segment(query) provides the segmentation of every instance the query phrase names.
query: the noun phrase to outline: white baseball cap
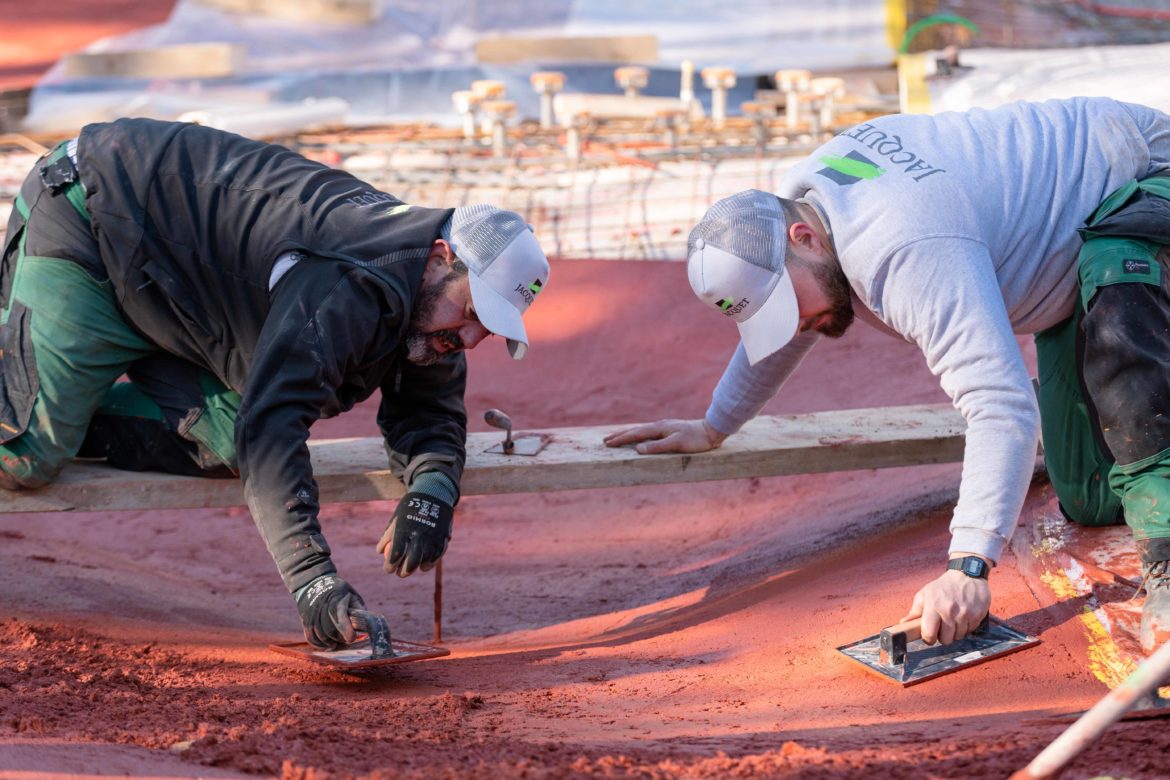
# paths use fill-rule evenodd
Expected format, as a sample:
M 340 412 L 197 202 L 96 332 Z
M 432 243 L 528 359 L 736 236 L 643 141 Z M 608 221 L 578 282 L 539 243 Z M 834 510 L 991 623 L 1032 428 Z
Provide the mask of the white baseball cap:
M 519 214 L 488 205 L 457 207 L 442 232 L 456 256 L 468 266 L 471 295 L 478 318 L 487 330 L 506 339 L 509 351 L 513 358 L 520 359 L 527 353 L 528 340 L 521 317 L 547 283 L 550 266 L 530 227 Z
M 783 211 L 776 195 L 752 189 L 722 199 L 711 206 L 690 233 L 688 241 L 688 276 L 692 289 L 701 301 L 714 307 L 736 322 L 749 362 L 754 364 L 785 346 L 796 334 L 799 323 L 798 303 L 792 281 L 784 262 L 787 244 L 787 228 Z

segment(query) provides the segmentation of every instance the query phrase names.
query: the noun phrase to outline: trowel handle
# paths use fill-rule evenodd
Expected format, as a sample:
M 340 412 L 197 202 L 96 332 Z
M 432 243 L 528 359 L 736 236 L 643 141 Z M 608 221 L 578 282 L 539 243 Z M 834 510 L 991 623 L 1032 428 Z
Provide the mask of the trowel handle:
M 921 638 L 921 618 L 917 618 L 882 629 L 881 633 L 883 637 L 888 635 L 891 636 L 899 634 L 905 635 L 905 641 L 908 642 L 917 640 Z
M 505 453 L 511 453 L 514 447 L 514 443 L 512 439 L 512 430 L 513 424 L 509 416 L 503 412 L 497 409 L 488 409 L 484 415 L 485 422 L 494 427 L 503 429 L 506 433 L 505 441 L 502 446 Z
M 885 665 L 900 665 L 905 661 L 908 643 L 921 638 L 921 617 L 885 628 L 879 634 L 879 662 Z
M 503 412 L 497 409 L 488 409 L 484 414 L 485 422 L 494 427 L 502 429 L 511 432 L 513 424 L 509 416 Z
M 917 618 L 885 628 L 881 632 L 881 643 L 885 645 L 887 636 L 891 638 L 904 634 L 904 644 L 921 638 L 921 618 Z M 990 615 L 988 612 L 979 625 L 971 634 L 977 634 L 986 633 L 990 625 Z
M 396 655 L 393 649 L 388 622 L 384 616 L 364 610 L 353 609 L 349 613 L 350 624 L 355 630 L 363 632 L 368 635 L 372 647 L 371 659 L 390 658 Z

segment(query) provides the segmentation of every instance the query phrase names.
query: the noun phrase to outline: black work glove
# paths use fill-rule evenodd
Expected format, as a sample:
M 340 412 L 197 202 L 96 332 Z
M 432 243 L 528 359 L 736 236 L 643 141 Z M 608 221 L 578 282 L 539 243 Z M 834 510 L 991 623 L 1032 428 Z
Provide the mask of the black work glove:
M 366 609 L 363 600 L 346 582 L 336 575 L 330 574 L 318 578 L 297 594 L 296 601 L 307 641 L 314 646 L 326 650 L 334 650 L 355 641 L 357 632 L 351 625 L 349 614 L 351 610 Z
M 422 493 L 408 492 L 399 502 L 388 526 L 375 549 L 384 556 L 384 570 L 388 573 L 396 573 L 401 577 L 409 576 L 417 567 L 428 572 L 444 553 L 451 535 L 453 523 L 454 507 L 445 501 Z

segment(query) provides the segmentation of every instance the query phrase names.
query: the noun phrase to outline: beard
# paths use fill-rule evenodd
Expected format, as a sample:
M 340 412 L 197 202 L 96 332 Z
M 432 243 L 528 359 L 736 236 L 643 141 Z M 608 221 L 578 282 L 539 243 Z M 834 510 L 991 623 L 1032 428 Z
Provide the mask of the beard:
M 463 350 L 462 342 L 457 332 L 453 330 L 443 330 L 428 334 L 416 332 L 409 332 L 405 340 L 407 350 L 406 359 L 414 365 L 427 366 L 434 364 L 456 351 Z M 444 339 L 452 345 L 452 350 L 445 352 L 440 352 L 434 348 L 431 342 L 434 338 Z
M 437 304 L 447 287 L 462 274 L 453 271 L 438 282 L 423 286 L 419 291 L 405 339 L 407 361 L 413 364 L 423 366 L 433 365 L 454 351 L 463 349 L 463 341 L 456 330 L 448 329 L 424 333 L 423 329 L 433 317 Z M 451 350 L 447 352 L 440 352 L 433 347 L 433 340 L 445 341 Z
M 828 319 L 813 328 L 822 335 L 832 338 L 841 338 L 854 321 L 851 287 L 839 264 L 835 262 L 830 264 L 812 263 L 797 257 L 790 257 L 789 262 L 794 262 L 811 272 L 829 301 Z

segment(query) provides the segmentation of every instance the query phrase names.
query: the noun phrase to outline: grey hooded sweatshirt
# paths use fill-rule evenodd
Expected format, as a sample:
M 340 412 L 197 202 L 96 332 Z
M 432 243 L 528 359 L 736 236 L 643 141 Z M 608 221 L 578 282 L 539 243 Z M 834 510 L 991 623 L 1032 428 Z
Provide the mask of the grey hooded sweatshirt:
M 1170 170 L 1170 117 L 1148 108 L 1101 98 L 1080 98 L 936 115 L 894 115 L 863 123 L 833 138 L 787 174 L 777 195 L 805 200 L 820 212 L 855 296 L 883 327 L 920 347 L 930 369 L 968 423 L 960 495 L 951 523 L 952 549 L 998 560 L 1017 522 L 1031 474 L 1039 432 L 1039 412 L 1015 334 L 1031 334 L 1057 324 L 1072 314 L 1078 293 L 1076 261 L 1081 241 L 1076 231 L 1108 194 L 1128 181 Z M 820 336 L 807 332 L 753 367 L 739 346 L 716 389 L 705 418 L 724 434 L 736 431 L 773 396 Z

